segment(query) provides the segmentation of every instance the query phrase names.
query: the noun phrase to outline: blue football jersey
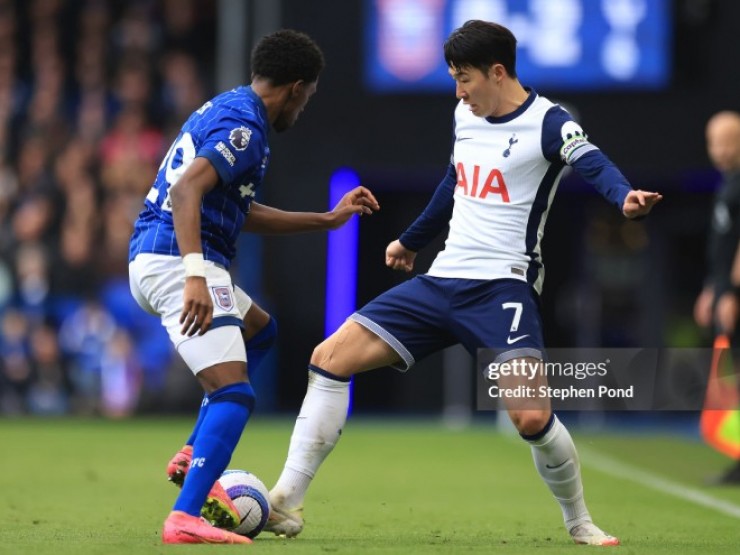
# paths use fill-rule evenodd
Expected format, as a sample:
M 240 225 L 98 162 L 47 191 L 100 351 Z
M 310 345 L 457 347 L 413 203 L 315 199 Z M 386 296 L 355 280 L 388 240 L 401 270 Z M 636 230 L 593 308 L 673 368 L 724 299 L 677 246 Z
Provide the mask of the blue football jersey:
M 249 87 L 239 87 L 219 95 L 206 103 L 190 116 L 164 158 L 152 187 L 145 200 L 145 207 L 138 217 L 130 243 L 129 262 L 140 253 L 150 253 L 179 256 L 173 221 L 170 188 L 182 175 L 196 157 L 206 157 L 218 173 L 219 183 L 204 196 L 201 206 L 201 236 L 204 258 L 228 268 L 235 255 L 235 242 L 247 215 L 252 201 L 263 180 L 270 154 L 267 139 L 269 123 L 265 106 L 259 96 Z

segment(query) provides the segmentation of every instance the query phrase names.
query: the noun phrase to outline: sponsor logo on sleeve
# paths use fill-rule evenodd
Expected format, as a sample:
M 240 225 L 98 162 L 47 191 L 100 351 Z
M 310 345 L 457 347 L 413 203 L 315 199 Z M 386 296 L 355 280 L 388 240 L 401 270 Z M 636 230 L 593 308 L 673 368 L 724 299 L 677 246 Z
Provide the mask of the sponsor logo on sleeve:
M 249 143 L 251 137 L 252 131 L 246 127 L 242 126 L 231 130 L 229 137 L 230 144 L 238 151 L 242 151 L 246 149 Z
M 229 149 L 224 142 L 220 141 L 215 146 L 216 150 L 220 152 L 225 159 L 229 165 L 233 167 L 235 165 L 236 159 L 233 153 Z

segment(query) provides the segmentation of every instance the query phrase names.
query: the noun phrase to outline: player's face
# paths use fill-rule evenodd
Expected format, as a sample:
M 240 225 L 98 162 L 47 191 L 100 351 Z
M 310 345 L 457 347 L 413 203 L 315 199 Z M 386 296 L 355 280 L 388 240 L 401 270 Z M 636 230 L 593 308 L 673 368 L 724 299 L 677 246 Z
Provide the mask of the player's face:
M 449 72 L 456 83 L 456 97 L 464 102 L 474 115 L 480 117 L 487 117 L 495 114 L 500 102 L 500 88 L 495 80 L 487 74 L 476 68 L 470 67 L 449 68 Z
M 290 95 L 286 101 L 280 113 L 273 124 L 274 129 L 278 132 L 285 131 L 294 125 L 310 99 L 317 90 L 318 79 L 317 81 L 310 83 L 303 81 L 296 82 L 290 89 Z
M 740 124 L 736 121 L 725 121 L 717 121 L 714 125 L 710 125 L 707 131 L 707 147 L 709 156 L 716 168 L 722 172 L 731 171 L 740 168 Z

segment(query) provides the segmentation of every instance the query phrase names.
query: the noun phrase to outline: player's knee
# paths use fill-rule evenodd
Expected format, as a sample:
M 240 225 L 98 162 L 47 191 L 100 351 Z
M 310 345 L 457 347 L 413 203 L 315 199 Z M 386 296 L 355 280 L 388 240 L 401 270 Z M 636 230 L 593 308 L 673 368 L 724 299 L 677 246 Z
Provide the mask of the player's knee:
M 350 377 L 358 371 L 354 364 L 349 360 L 345 360 L 342 356 L 337 354 L 337 344 L 331 337 L 315 347 L 310 360 L 310 364 L 340 378 Z
M 550 410 L 511 410 L 509 415 L 513 423 L 520 434 L 527 436 L 535 435 L 542 431 L 549 422 L 550 414 Z
M 268 350 L 275 344 L 277 338 L 278 330 L 277 322 L 274 316 L 270 316 L 270 318 L 266 325 L 253 335 L 250 339 L 246 340 L 246 346 L 247 350 L 255 349 Z
M 327 339 L 315 347 L 312 353 L 310 360 L 310 364 L 315 366 L 322 367 L 330 360 L 331 356 L 332 349 L 330 345 L 329 346 L 330 339 Z

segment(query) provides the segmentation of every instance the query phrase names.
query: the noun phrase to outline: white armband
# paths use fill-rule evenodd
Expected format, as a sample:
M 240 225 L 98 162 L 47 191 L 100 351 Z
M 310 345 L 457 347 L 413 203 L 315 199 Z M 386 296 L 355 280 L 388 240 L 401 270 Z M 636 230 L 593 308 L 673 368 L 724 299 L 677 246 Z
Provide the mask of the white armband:
M 186 277 L 206 277 L 206 268 L 204 258 L 202 253 L 189 253 L 183 257 L 183 263 L 185 267 L 185 273 Z

